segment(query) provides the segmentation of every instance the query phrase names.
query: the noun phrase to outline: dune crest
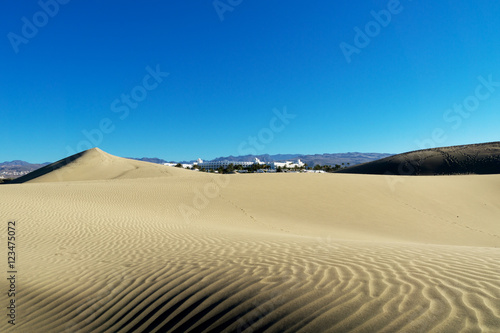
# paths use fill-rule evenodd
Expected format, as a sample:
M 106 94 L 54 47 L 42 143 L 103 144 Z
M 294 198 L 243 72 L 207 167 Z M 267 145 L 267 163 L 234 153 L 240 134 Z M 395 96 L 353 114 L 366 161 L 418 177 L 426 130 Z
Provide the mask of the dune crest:
M 118 157 L 107 153 L 98 148 L 93 148 L 65 158 L 34 171 L 11 182 L 12 183 L 23 183 L 28 182 L 32 183 L 47 182 L 99 180 L 124 179 L 163 177 L 175 175 L 186 175 L 189 171 L 180 169 L 176 169 L 157 164 Z

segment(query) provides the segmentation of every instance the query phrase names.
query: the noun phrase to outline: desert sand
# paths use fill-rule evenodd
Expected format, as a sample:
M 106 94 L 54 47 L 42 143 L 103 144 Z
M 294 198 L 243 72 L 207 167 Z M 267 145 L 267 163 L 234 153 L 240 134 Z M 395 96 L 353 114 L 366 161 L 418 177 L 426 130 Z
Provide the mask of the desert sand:
M 343 174 L 259 174 L 213 175 L 115 157 L 95 148 L 40 172 L 36 178 L 25 178 L 26 183 L 0 186 L 0 219 L 4 225 L 0 238 L 6 248 L 6 222 L 15 220 L 17 228 L 17 314 L 15 326 L 9 325 L 5 316 L 0 321 L 1 332 L 362 332 L 500 332 L 500 175 L 476 175 L 419 177 Z M 1 278 L 0 306 L 7 306 L 7 279 Z

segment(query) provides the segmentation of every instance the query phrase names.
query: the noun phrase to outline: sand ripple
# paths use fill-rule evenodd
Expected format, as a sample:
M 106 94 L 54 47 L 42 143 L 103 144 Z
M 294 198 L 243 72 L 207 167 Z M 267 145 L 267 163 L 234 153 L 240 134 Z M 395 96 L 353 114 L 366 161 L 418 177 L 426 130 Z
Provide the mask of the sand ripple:
M 169 182 L 128 180 L 124 181 L 12 185 L 0 187 L 0 220 L 17 219 L 19 237 L 18 324 L 14 330 L 1 319 L 0 331 L 33 332 L 399 332 L 498 332 L 500 327 L 500 248 L 489 247 L 442 245 L 406 242 L 350 240 L 330 236 L 320 237 L 307 234 L 307 226 L 315 221 L 304 219 L 303 235 L 282 231 L 273 219 L 257 215 L 243 201 L 224 193 L 212 199 L 209 205 L 189 223 L 182 219 L 177 210 L 179 203 L 192 201 L 191 189 L 206 183 L 206 179 L 177 180 L 173 176 Z M 0 304 L 7 304 L 6 294 L 1 292 Z M 6 282 L 3 278 L 0 287 L 6 291 Z M 335 211 L 326 211 L 325 217 Z

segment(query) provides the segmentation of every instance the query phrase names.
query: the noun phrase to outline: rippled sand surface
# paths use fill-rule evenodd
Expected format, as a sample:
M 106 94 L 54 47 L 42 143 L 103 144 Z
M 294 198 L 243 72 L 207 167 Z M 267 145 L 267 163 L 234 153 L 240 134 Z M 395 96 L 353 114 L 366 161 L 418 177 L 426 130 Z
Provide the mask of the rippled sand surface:
M 377 332 L 499 332 L 500 325 L 500 176 L 389 177 L 342 174 L 293 174 L 211 175 L 126 160 L 95 150 L 59 169 L 26 183 L 0 186 L 0 218 L 6 227 L 8 220 L 15 220 L 17 231 L 17 317 L 15 326 L 8 325 L 5 316 L 0 322 L 0 331 L 15 332 Z M 0 305 L 7 305 L 7 279 L 1 279 Z M 6 244 L 6 231 L 0 234 L 1 244 Z

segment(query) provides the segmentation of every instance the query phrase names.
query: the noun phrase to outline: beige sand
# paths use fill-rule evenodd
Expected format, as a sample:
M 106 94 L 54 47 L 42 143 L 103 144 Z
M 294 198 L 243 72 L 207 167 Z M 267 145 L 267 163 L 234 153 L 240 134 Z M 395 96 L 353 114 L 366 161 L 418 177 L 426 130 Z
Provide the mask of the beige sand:
M 282 174 L 212 175 L 118 158 L 98 150 L 92 150 L 53 172 L 27 183 L 0 186 L 0 219 L 5 226 L 0 238 L 5 248 L 7 220 L 16 220 L 18 237 L 17 324 L 12 330 L 5 317 L 0 322 L 0 331 L 27 332 L 255 332 L 264 330 L 270 332 L 377 332 L 498 332 L 500 327 L 500 175 L 474 176 L 394 177 L 341 174 Z M 7 281 L 1 278 L 0 306 L 7 305 Z

